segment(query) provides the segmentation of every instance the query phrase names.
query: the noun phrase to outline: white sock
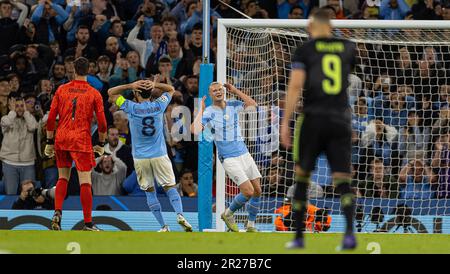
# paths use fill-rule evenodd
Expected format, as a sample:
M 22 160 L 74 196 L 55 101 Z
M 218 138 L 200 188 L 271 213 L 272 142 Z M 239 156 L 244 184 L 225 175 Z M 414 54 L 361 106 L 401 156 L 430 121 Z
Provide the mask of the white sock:
M 234 212 L 232 212 L 228 207 L 225 211 L 225 215 L 228 216 L 232 216 Z
M 255 221 L 248 221 L 247 226 L 248 227 L 255 227 Z

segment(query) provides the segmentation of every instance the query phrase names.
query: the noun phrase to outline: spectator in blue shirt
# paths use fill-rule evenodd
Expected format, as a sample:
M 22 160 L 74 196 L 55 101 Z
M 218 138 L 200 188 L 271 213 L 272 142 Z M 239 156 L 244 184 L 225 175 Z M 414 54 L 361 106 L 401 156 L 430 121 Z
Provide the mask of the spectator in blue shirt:
M 98 32 L 97 34 L 98 40 L 99 45 L 104 46 L 105 46 L 105 42 L 108 37 L 112 36 L 117 38 L 118 40 L 119 51 L 126 55 L 131 49 L 126 40 L 127 37 L 124 34 L 124 26 L 125 22 L 123 22 L 118 18 L 114 18 L 114 20 L 106 21 L 102 26 Z
M 379 97 L 375 99 L 374 108 L 375 106 L 375 115 L 378 119 L 382 119 L 385 124 L 396 127 L 398 131 L 399 128 L 407 126 L 408 116 L 408 110 L 406 102 L 406 96 L 404 93 L 392 92 L 387 96 Z
M 289 13 L 288 18 L 291 19 L 304 19 L 305 17 L 305 9 L 300 6 L 295 6 L 293 7 L 292 7 Z
M 64 23 L 68 19 L 69 15 L 59 4 L 53 3 L 49 0 L 40 0 L 38 4 L 31 17 L 31 20 L 36 26 L 37 41 L 41 43 L 48 44 L 48 43 L 56 40 L 59 41 L 61 37 L 59 29 Z
M 299 7 L 301 8 L 303 12 L 302 17 L 303 18 L 307 18 L 307 13 L 308 9 L 306 5 L 300 0 L 278 0 L 278 18 L 281 19 L 291 19 L 290 15 L 292 11 L 295 7 Z M 300 19 L 302 19 L 301 18 L 297 18 Z
M 406 166 L 404 166 L 400 173 L 399 177 L 399 181 L 403 186 L 400 194 L 400 198 L 409 199 L 415 199 L 426 200 L 430 199 L 435 198 L 434 184 L 437 182 L 437 177 L 432 171 L 430 167 L 425 165 L 422 160 L 410 160 Z
M 186 1 L 182 0 L 184 1 L 179 1 L 179 2 L 170 12 L 170 14 L 176 17 L 180 23 L 186 21 L 192 14 L 195 11 L 196 7 L 196 2 L 192 2 Z
M 68 15 L 67 19 L 63 26 L 67 32 L 66 39 L 69 44 L 72 43 L 76 40 L 76 33 L 79 25 L 86 24 L 86 19 L 91 15 L 91 10 L 88 2 L 86 0 L 82 1 L 80 7 L 73 5 L 67 5 L 65 9 Z
M 145 40 L 138 39 L 138 34 L 141 29 L 144 25 L 144 16 L 141 16 L 138 20 L 137 24 L 130 32 L 127 39 L 127 43 L 131 46 L 130 47 L 138 52 L 141 58 L 141 66 L 146 67 L 149 58 L 153 57 L 152 65 L 156 65 L 160 57 L 167 54 L 167 42 L 163 40 L 163 27 L 159 24 L 153 24 L 150 31 L 150 35 L 151 39 Z
M 197 23 L 201 23 L 203 20 L 203 5 L 202 0 L 197 0 L 196 8 L 195 10 L 188 19 L 180 24 L 180 29 L 182 33 L 190 33 L 193 29 L 193 28 Z M 216 28 L 216 23 L 217 23 L 215 19 L 220 18 L 221 18 L 220 14 L 218 14 L 215 10 L 211 9 L 210 9 L 211 23 L 212 24 L 214 29 Z
M 413 159 L 422 158 L 426 157 L 426 150 L 430 141 L 431 135 L 431 129 L 428 127 L 421 126 L 421 118 L 418 116 L 416 111 L 410 111 L 408 114 L 408 123 L 406 127 L 402 127 L 399 132 L 400 137 L 399 141 L 400 149 L 400 156 L 402 156 L 405 162 Z
M 381 2 L 380 9 L 380 15 L 381 19 L 390 20 L 403 20 L 410 9 L 410 8 L 407 3 L 403 0 L 384 0 Z
M 368 124 L 373 118 L 369 117 L 368 112 L 367 101 L 365 97 L 359 97 L 357 101 L 355 102 L 354 111 L 352 114 L 352 127 L 358 134 L 358 136 L 361 136 L 364 131 L 365 131 Z
M 392 155 L 393 155 L 397 148 L 398 132 L 395 128 L 385 124 L 380 120 L 372 120 L 367 127 L 361 138 L 361 147 L 367 151 L 364 155 L 374 156 L 383 159 L 384 165 L 387 166 L 391 166 Z

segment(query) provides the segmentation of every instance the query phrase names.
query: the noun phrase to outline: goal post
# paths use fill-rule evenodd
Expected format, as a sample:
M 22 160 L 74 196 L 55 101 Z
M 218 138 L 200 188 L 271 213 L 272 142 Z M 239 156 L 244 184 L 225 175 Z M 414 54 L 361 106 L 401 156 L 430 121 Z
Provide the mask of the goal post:
M 404 229 L 408 227 L 417 232 L 432 231 L 436 218 L 448 218 L 450 214 L 450 196 L 440 197 L 443 172 L 449 172 L 432 165 L 437 140 L 443 137 L 447 125 L 439 125 L 439 116 L 443 109 L 431 109 L 437 117 L 429 117 L 422 108 L 426 101 L 441 100 L 439 93 L 443 86 L 450 85 L 450 23 L 444 21 L 350 20 L 333 20 L 334 35 L 354 41 L 358 44 L 358 68 L 351 76 L 349 89 L 351 106 L 362 129 L 354 128 L 357 140 L 352 159 L 353 167 L 357 169 L 353 184 L 358 198 L 358 210 L 360 225 L 367 228 L 366 232 L 385 227 L 387 231 L 392 231 L 394 225 L 403 225 Z M 275 231 L 275 210 L 287 202 L 289 188 L 293 185 L 294 167 L 291 151 L 285 151 L 279 147 L 278 134 L 278 124 L 282 115 L 290 68 L 290 60 L 297 46 L 308 40 L 306 29 L 309 20 L 275 19 L 218 19 L 217 52 L 217 81 L 223 83 L 230 81 L 253 98 L 260 105 L 256 116 L 245 114 L 240 116 L 244 125 L 242 135 L 263 176 L 261 181 L 262 187 L 261 210 L 256 226 L 261 230 Z M 333 218 L 331 231 L 343 231 L 344 221 L 340 214 L 339 203 L 330 181 L 330 172 L 325 158 L 321 157 L 312 178 L 315 189 L 309 191 L 311 201 L 317 206 L 328 210 Z M 225 225 L 219 216 L 232 200 L 238 189 L 227 177 L 218 158 L 216 164 L 216 198 L 215 231 L 225 231 Z M 411 190 L 408 183 L 412 176 L 400 173 L 410 161 L 414 161 L 413 168 L 419 168 L 419 162 L 423 164 L 424 177 L 428 178 L 430 187 L 422 192 L 430 191 L 430 195 L 407 194 Z M 388 139 L 393 148 L 388 162 L 371 147 L 373 132 L 379 120 L 389 133 L 393 134 Z M 381 182 L 381 186 L 375 182 L 373 167 L 377 159 L 382 162 L 385 177 L 394 178 L 391 182 Z M 409 131 L 409 113 L 416 113 L 421 124 L 422 135 L 421 139 Z M 414 219 L 424 226 L 412 225 L 408 222 L 398 223 L 398 217 L 404 205 Z M 403 47 L 407 53 L 411 67 L 404 68 L 398 64 Z M 238 225 L 242 230 L 247 214 L 244 208 L 236 213 Z M 360 98 L 366 98 L 367 113 L 360 116 Z M 378 209 L 385 218 L 383 222 L 370 221 Z M 259 129 L 256 137 L 248 133 L 255 126 Z M 403 102 L 397 112 L 394 106 L 396 100 Z M 419 140 L 428 139 L 422 148 L 416 144 Z M 427 69 L 437 74 L 429 75 L 423 71 Z M 438 133 L 431 133 L 437 130 L 434 123 L 438 123 Z M 404 70 L 413 73 L 405 76 Z M 427 62 L 427 68 L 421 61 Z M 261 119 L 270 121 L 261 123 Z M 450 234 L 450 227 L 445 232 Z M 433 178 L 428 172 L 432 170 Z M 450 87 L 448 97 L 450 102 Z

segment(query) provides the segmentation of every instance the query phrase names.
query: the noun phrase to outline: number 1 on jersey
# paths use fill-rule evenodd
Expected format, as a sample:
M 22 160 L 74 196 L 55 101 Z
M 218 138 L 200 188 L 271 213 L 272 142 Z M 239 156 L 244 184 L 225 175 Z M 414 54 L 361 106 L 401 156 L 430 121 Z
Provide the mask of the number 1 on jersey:
M 72 102 L 72 120 L 75 120 L 76 109 L 77 101 L 77 97 L 73 99 Z
M 324 74 L 327 78 L 322 81 L 322 88 L 326 94 L 331 95 L 335 95 L 339 94 L 342 88 L 342 64 L 341 59 L 338 55 L 332 54 L 325 54 L 322 59 L 322 69 Z

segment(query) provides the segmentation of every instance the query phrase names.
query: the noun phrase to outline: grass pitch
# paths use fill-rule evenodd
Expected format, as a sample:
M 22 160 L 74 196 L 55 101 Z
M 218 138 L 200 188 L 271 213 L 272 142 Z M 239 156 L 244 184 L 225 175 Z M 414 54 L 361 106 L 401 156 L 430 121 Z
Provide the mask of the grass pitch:
M 375 251 L 378 242 L 380 254 L 405 253 L 445 253 L 450 254 L 450 235 L 414 234 L 357 234 L 359 246 L 355 251 L 339 252 L 335 248 L 340 245 L 342 234 L 309 234 L 305 235 L 306 249 L 298 251 L 292 251 L 284 249 L 284 244 L 293 238 L 293 234 L 271 233 L 201 233 L 197 232 L 191 233 L 173 232 L 167 233 L 145 232 L 98 232 L 76 231 L 7 231 L 0 231 L 0 253 L 35 253 L 39 254 L 52 253 L 70 254 L 74 247 L 79 245 L 80 254 L 97 253 L 136 253 L 191 254 L 199 253 L 214 254 L 276 254 L 280 253 L 319 254 L 332 254 L 347 253 L 369 254 Z

